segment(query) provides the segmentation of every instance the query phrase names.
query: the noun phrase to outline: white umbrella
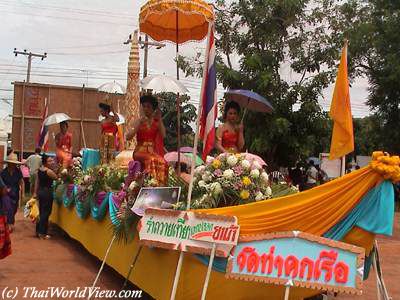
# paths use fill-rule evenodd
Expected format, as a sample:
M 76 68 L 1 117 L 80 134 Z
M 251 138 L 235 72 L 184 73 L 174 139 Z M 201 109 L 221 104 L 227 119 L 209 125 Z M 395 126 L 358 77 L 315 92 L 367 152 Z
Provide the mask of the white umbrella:
M 71 118 L 67 115 L 63 113 L 55 113 L 46 118 L 44 122 L 44 125 L 47 126 L 55 124 L 58 124 L 62 122 L 70 120 Z
M 152 90 L 157 93 L 165 92 L 169 92 L 182 94 L 186 94 L 189 92 L 188 90 L 182 83 L 175 79 L 169 76 L 165 75 L 152 75 L 154 76 L 149 76 L 145 78 L 141 81 L 141 87 L 144 89 L 148 90 Z
M 115 81 L 110 82 L 106 83 L 105 83 L 99 86 L 98 89 L 98 90 L 102 92 L 113 93 L 124 94 L 126 91 L 125 87 L 119 83 Z
M 119 121 L 115 124 L 120 125 L 121 125 L 125 123 L 125 117 L 122 115 L 118 113 Z M 99 121 L 105 120 L 104 119 L 104 118 L 101 114 L 98 119 L 99 119 Z M 111 115 L 113 115 L 112 111 L 110 114 Z

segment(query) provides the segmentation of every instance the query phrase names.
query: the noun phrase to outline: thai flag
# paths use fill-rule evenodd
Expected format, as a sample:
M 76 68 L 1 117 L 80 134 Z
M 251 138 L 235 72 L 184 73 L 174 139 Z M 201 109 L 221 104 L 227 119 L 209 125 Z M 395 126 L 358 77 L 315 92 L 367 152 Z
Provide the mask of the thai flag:
M 44 124 L 45 120 L 48 116 L 48 102 L 46 97 L 45 99 L 45 106 L 42 118 L 42 122 L 40 131 L 37 138 L 37 147 L 43 149 L 41 150 L 47 151 L 48 149 L 48 138 L 49 140 L 48 126 L 45 126 Z
M 209 26 L 208 36 L 206 52 L 206 57 L 203 72 L 203 78 L 201 92 L 201 104 L 200 127 L 200 137 L 203 141 L 203 150 L 202 157 L 204 161 L 207 156 L 214 147 L 215 141 L 215 121 L 217 117 L 217 82 L 216 77 L 215 54 L 215 27 L 214 23 L 210 23 Z

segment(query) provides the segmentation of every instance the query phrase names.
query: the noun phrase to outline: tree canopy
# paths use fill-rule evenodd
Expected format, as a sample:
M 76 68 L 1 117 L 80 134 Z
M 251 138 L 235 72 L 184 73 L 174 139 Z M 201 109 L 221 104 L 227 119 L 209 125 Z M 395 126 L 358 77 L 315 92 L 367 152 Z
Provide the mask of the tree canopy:
M 252 90 L 264 96 L 273 104 L 275 111 L 271 115 L 256 113 L 247 114 L 245 120 L 245 137 L 248 151 L 260 154 L 273 165 L 287 166 L 294 164 L 296 160 L 330 150 L 331 124 L 327 113 L 323 112 L 318 100 L 323 97 L 322 91 L 334 82 L 344 39 L 349 39 L 349 73 L 352 80 L 359 76 L 366 76 L 370 83 L 368 103 L 376 114 L 362 122 L 355 121 L 356 132 L 364 133 L 374 131 L 372 135 L 355 136 L 358 143 L 356 151 L 372 151 L 376 145 L 388 151 L 400 153 L 400 135 L 397 129 L 400 119 L 399 107 L 400 91 L 400 34 L 398 29 L 400 24 L 400 3 L 396 1 L 362 1 L 351 0 L 344 3 L 340 1 L 318 0 L 268 1 L 246 0 L 229 1 L 217 0 L 216 4 L 217 58 L 217 74 L 219 82 L 227 89 L 236 88 Z M 200 74 L 200 54 L 193 58 L 180 58 L 180 65 L 187 75 Z M 371 142 L 360 139 L 370 139 L 375 139 Z

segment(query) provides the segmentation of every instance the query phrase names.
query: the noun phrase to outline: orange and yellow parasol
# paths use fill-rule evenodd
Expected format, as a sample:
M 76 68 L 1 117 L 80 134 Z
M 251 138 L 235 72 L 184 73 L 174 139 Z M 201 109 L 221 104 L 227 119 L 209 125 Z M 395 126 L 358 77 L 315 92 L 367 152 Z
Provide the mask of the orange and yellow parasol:
M 208 33 L 209 23 L 214 21 L 215 16 L 213 6 L 202 0 L 149 0 L 146 4 L 141 7 L 139 18 L 139 23 L 140 31 L 146 34 L 156 41 L 168 41 L 176 43 L 176 71 L 178 81 L 179 79 L 179 68 L 178 64 L 179 48 L 179 44 L 191 41 L 199 41 L 204 39 Z M 178 124 L 177 133 L 178 155 L 178 173 L 180 173 L 180 104 L 179 95 L 177 95 L 177 116 Z
M 214 13 L 212 5 L 208 4 L 204 1 L 200 0 L 150 0 L 141 8 L 139 20 L 140 31 L 147 34 L 153 39 L 157 41 L 169 41 L 180 44 L 190 41 L 198 41 L 203 39 L 207 36 L 208 30 L 208 23 L 214 20 Z

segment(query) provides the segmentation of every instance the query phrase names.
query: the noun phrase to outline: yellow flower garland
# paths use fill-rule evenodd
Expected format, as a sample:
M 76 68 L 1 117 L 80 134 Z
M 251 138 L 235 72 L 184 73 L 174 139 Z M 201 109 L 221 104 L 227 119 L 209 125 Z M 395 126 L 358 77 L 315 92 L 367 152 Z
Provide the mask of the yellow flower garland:
M 400 156 L 391 156 L 387 153 L 381 151 L 377 151 L 372 153 L 372 160 L 370 163 L 370 167 L 376 172 L 383 176 L 385 180 L 390 180 L 395 183 L 400 182 Z

